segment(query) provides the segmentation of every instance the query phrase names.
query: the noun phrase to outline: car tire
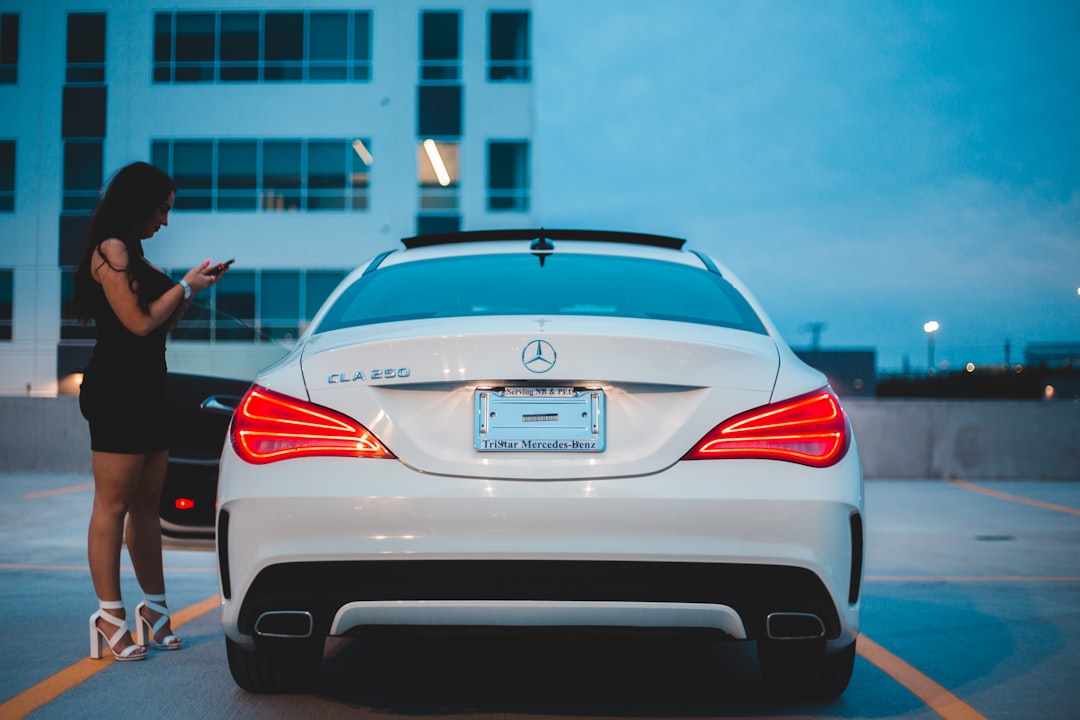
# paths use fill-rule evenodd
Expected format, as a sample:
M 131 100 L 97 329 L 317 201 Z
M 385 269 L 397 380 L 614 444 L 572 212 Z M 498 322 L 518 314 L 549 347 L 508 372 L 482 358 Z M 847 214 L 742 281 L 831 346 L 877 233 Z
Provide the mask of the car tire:
M 306 693 L 312 691 L 317 684 L 324 645 L 323 639 L 299 639 L 257 638 L 254 650 L 246 649 L 226 636 L 226 645 L 229 668 L 235 683 L 244 690 L 254 693 Z
M 855 652 L 855 642 L 829 653 L 823 641 L 758 641 L 759 668 L 769 694 L 788 699 L 815 700 L 832 700 L 839 696 L 848 686 L 854 666 Z

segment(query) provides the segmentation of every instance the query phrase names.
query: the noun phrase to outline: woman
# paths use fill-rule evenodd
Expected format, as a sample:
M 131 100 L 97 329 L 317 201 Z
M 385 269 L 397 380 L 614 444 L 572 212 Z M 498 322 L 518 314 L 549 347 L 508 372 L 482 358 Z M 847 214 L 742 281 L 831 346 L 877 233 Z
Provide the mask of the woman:
M 165 173 L 146 163 L 135 163 L 122 168 L 112 179 L 89 221 L 86 239 L 74 281 L 74 298 L 80 321 L 96 323 L 96 343 L 80 389 L 80 410 L 89 423 L 95 491 L 88 535 L 88 560 L 100 608 L 90 618 L 91 657 L 100 659 L 102 640 L 108 644 L 116 661 L 145 660 L 148 646 L 170 650 L 180 649 L 181 640 L 173 635 L 165 599 L 159 505 L 168 457 L 167 420 L 164 407 L 165 339 L 190 304 L 191 297 L 216 281 L 207 261 L 189 270 L 178 284 L 144 258 L 142 243 L 166 224 L 175 198 L 175 184 Z M 136 607 L 137 644 L 132 642 L 121 597 L 120 578 L 120 551 L 126 531 L 127 548 L 145 599 Z

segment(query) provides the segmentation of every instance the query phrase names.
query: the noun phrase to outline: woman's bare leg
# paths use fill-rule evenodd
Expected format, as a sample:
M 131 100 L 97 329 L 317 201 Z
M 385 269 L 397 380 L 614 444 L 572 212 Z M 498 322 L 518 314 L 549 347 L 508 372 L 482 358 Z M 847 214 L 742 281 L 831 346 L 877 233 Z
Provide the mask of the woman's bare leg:
M 145 459 L 144 455 L 111 453 L 93 451 L 92 458 L 95 492 L 88 533 L 88 558 L 93 586 L 99 601 L 121 601 L 120 574 L 120 555 L 126 515 L 129 509 L 130 499 L 141 481 Z M 100 620 L 98 624 L 109 637 L 115 628 Z M 132 643 L 130 637 L 118 644 L 115 651 L 120 652 Z M 111 610 L 110 614 L 122 618 L 127 615 L 123 610 Z
M 146 595 L 163 595 L 165 591 L 160 520 L 160 501 L 168 460 L 168 450 L 147 453 L 138 485 L 130 500 L 126 537 L 128 550 L 139 584 Z M 159 613 L 147 608 L 144 612 L 152 627 L 160 617 Z M 159 639 L 171 634 L 171 626 L 167 623 L 158 633 Z

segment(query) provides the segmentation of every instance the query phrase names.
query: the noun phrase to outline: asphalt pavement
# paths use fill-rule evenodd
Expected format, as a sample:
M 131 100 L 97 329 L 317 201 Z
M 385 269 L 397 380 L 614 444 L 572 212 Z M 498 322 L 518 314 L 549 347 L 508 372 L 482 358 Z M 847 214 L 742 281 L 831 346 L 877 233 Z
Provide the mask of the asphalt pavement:
M 724 644 L 687 634 L 571 631 L 475 633 L 461 631 L 384 633 L 327 643 L 320 691 L 306 696 L 255 696 L 238 689 L 229 676 L 217 613 L 217 578 L 212 552 L 170 549 L 164 553 L 169 601 L 184 650 L 153 653 L 149 661 L 123 664 L 88 660 L 88 618 L 96 605 L 86 565 L 85 542 L 92 493 L 89 475 L 0 474 L 0 607 L 4 652 L 0 654 L 0 718 L 289 718 L 505 718 L 704 717 L 1028 719 L 1075 718 L 1080 701 L 1080 519 L 1080 482 L 944 480 L 876 480 L 867 482 L 867 564 L 863 598 L 863 630 L 852 684 L 837 702 L 822 704 L 785 704 L 767 696 L 757 674 L 753 646 Z M 122 584 L 130 615 L 141 596 L 125 554 Z

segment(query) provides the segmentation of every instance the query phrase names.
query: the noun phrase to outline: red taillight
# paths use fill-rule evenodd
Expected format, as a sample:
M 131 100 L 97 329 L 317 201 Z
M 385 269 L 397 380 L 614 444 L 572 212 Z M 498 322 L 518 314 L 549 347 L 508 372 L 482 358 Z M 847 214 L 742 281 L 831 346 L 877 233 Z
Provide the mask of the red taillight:
M 838 401 L 831 391 L 825 389 L 746 412 L 731 418 L 714 428 L 684 459 L 691 460 L 705 459 L 746 458 L 783 460 L 819 467 L 835 464 L 844 456 L 850 444 L 850 433 L 846 419 Z
M 193 509 L 195 504 L 194 501 L 188 498 L 176 498 L 174 503 L 176 510 L 188 510 Z
M 239 456 L 249 463 L 262 464 L 304 456 L 342 456 L 372 458 L 391 458 L 395 457 L 367 429 L 348 416 L 309 402 L 275 392 L 255 385 L 244 397 L 233 416 L 231 431 L 232 446 Z

